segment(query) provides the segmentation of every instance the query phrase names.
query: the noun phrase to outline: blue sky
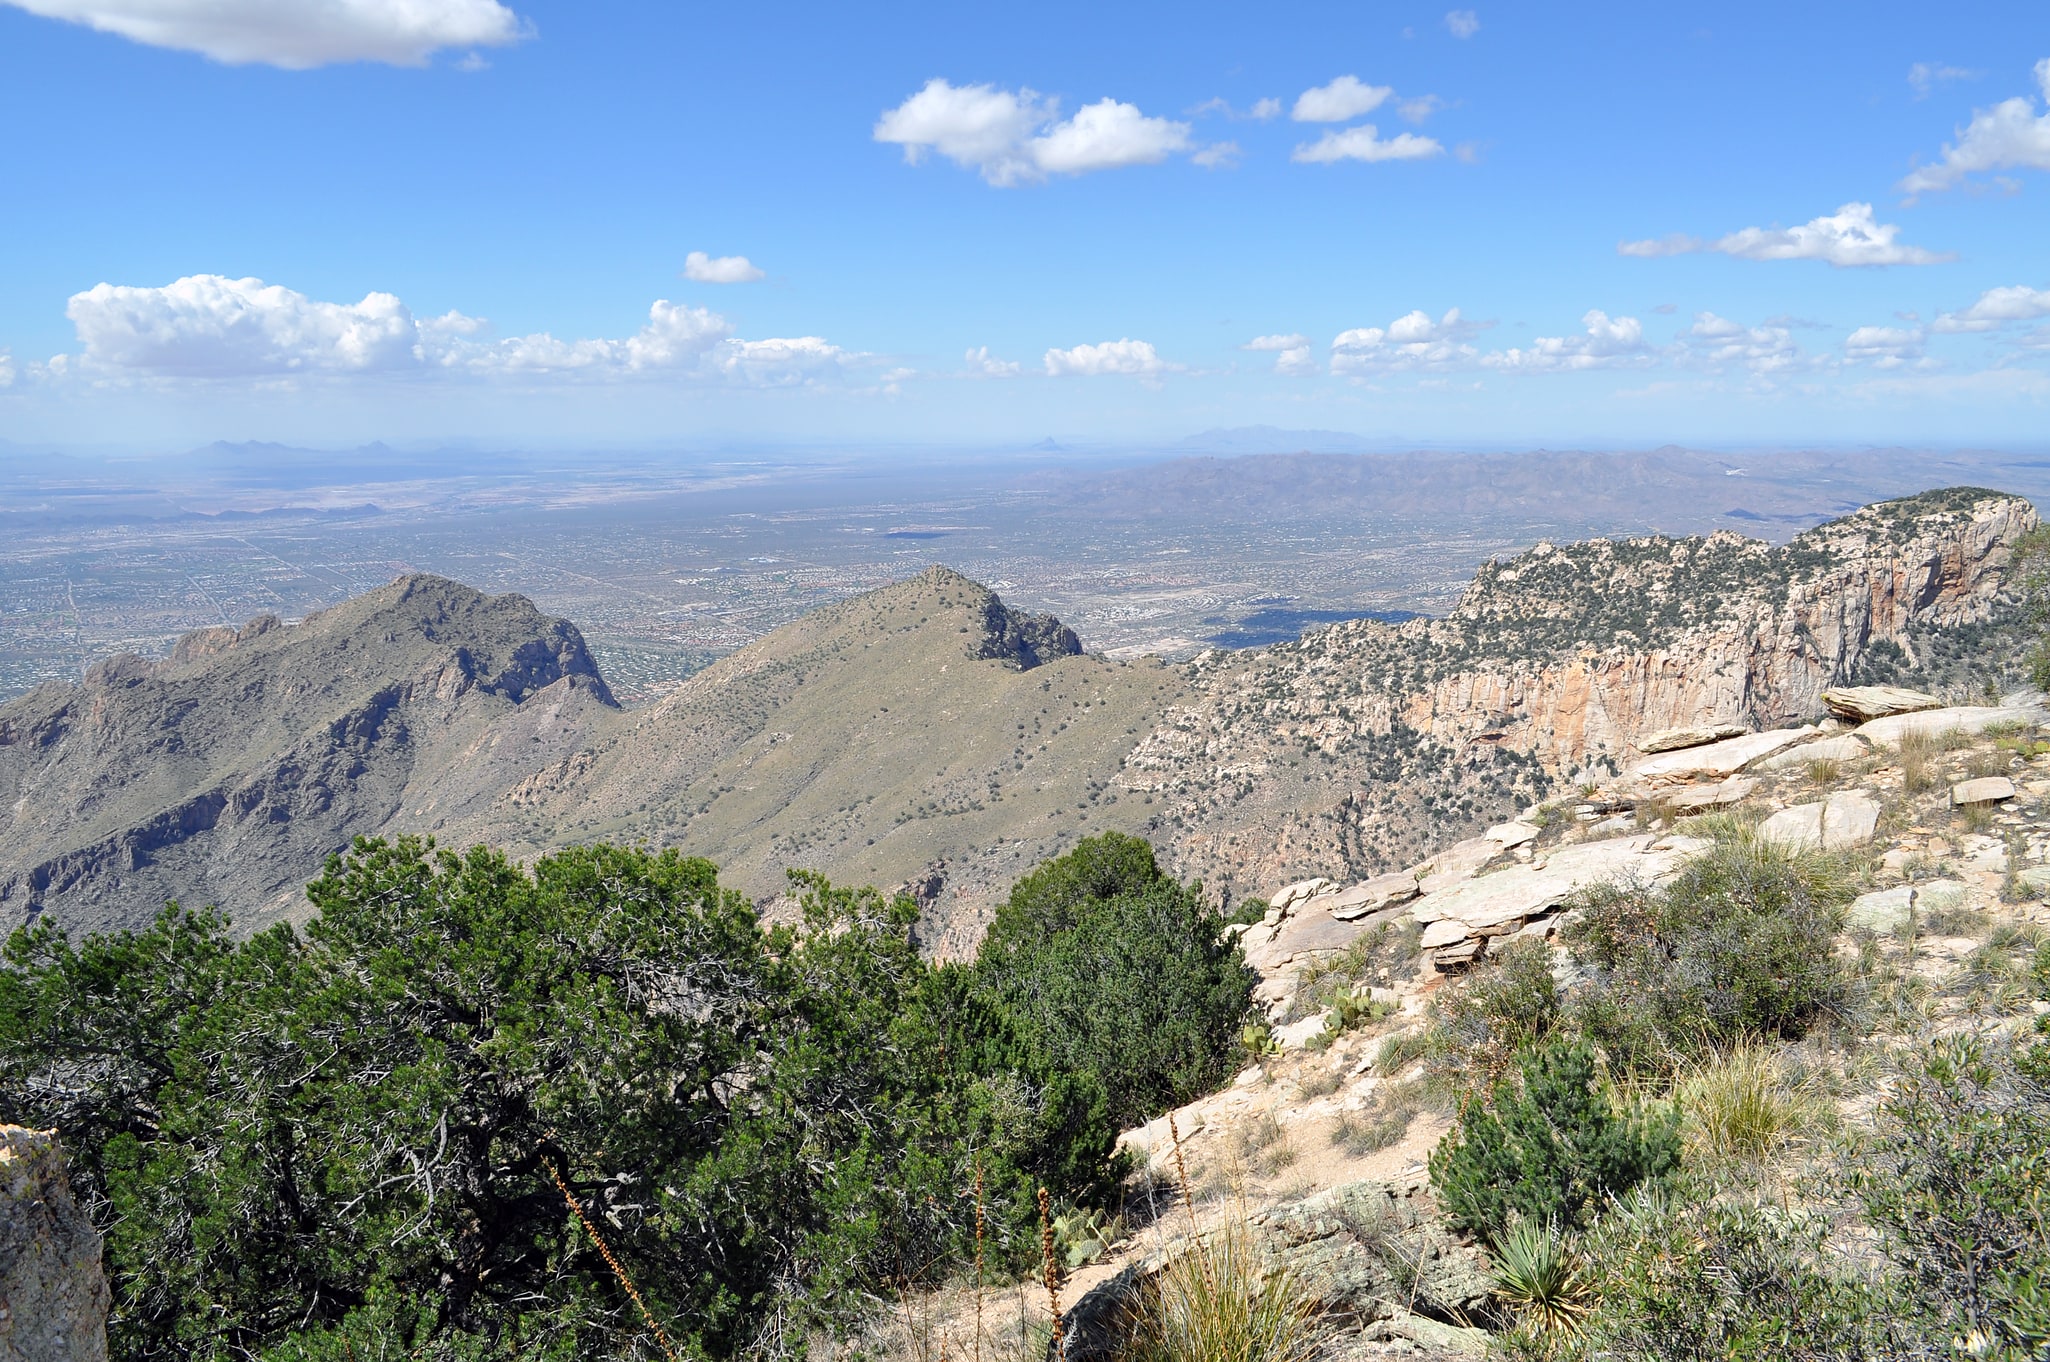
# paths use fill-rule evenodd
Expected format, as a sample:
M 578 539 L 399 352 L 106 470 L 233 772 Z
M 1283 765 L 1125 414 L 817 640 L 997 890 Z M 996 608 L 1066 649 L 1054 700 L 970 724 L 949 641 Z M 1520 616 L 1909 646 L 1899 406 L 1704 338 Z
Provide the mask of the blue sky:
M 754 7 L 501 0 L 0 0 L 0 89 L 14 134 L 0 144 L 0 439 L 176 445 L 210 439 L 586 442 L 1155 439 L 1213 426 L 1263 423 L 1450 443 L 1869 441 L 2043 443 L 2050 394 L 2050 11 L 2040 4 L 1819 6 L 1439 5 Z

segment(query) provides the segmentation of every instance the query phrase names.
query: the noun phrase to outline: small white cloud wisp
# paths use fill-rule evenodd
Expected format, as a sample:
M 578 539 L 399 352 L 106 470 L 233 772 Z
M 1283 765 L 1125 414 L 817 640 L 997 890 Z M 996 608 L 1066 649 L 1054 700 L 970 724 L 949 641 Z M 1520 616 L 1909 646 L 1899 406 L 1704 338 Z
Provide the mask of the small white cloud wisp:
M 713 257 L 702 251 L 692 251 L 687 254 L 683 273 L 685 278 L 693 282 L 722 285 L 755 282 L 765 277 L 765 272 L 756 266 L 744 255 Z
M 2003 101 L 1990 109 L 1976 110 L 1969 125 L 1957 133 L 1956 140 L 1943 146 L 1941 160 L 1915 169 L 1897 185 L 1911 201 L 1921 194 L 1949 189 L 1980 173 L 2008 169 L 2050 170 L 2050 57 L 2034 64 L 2033 73 L 2045 101 L 2045 112 L 2039 115 L 2031 97 L 2017 96 Z

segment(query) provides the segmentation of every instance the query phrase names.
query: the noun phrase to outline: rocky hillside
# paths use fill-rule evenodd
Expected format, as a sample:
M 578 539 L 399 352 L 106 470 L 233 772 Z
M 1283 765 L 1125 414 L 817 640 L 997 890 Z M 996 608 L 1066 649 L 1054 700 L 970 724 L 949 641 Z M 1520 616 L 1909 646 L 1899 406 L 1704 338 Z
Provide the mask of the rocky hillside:
M 1395 867 L 1451 837 L 1486 826 L 1556 783 L 1619 769 L 1645 733 L 1711 722 L 1771 726 L 1820 716 L 1822 689 L 1885 671 L 1920 678 L 1904 661 L 1937 654 L 1933 641 L 1968 630 L 1982 647 L 2012 627 L 2015 608 L 2003 595 L 2010 545 L 2040 522 L 2026 501 L 1976 489 L 1950 489 L 1868 507 L 1776 546 L 1726 533 L 1540 545 L 1510 560 L 1486 564 L 1446 618 L 1339 624 L 1256 654 L 1209 654 L 1185 668 L 1185 690 L 1127 760 L 1121 783 L 1167 801 L 1155 829 L 1180 865 L 1235 896 L 1314 873 L 1352 878 Z M 2011 648 L 1978 651 L 1944 678 L 1965 689 L 2018 679 Z
M 910 888 L 936 908 L 928 941 L 943 950 L 971 950 L 987 909 L 1017 876 L 1089 833 L 1144 825 L 1149 797 L 1124 793 L 1113 783 L 1124 753 L 1157 719 L 1178 675 L 1157 663 L 1117 663 L 1083 653 L 1074 634 L 1052 618 L 1013 611 L 985 587 L 937 567 L 917 577 L 813 613 L 697 674 L 659 704 L 626 716 L 598 741 L 533 774 L 469 817 L 443 822 L 399 821 L 461 841 L 484 840 L 527 852 L 595 838 L 680 846 L 718 862 L 724 880 L 766 902 L 782 893 L 787 866 L 820 870 L 839 880 Z
M 238 920 L 260 922 L 290 910 L 324 855 L 360 832 L 417 832 L 529 853 L 599 838 L 678 846 L 717 861 L 726 880 L 766 903 L 783 893 L 786 866 L 915 892 L 928 906 L 927 944 L 964 952 L 1013 878 L 1083 835 L 1112 829 L 1147 836 L 1174 870 L 1230 902 L 1308 877 L 1361 880 L 1488 827 L 1556 789 L 1618 770 L 1649 732 L 1699 724 L 1777 725 L 1818 717 L 1823 688 L 1880 674 L 1976 692 L 2010 672 L 2025 633 L 2004 588 L 2010 546 L 2038 522 L 2027 502 L 1990 491 L 1956 489 L 1875 505 L 1776 546 L 1727 534 L 1547 544 L 1483 568 L 1445 618 L 1339 624 L 1267 650 L 1208 654 L 1183 667 L 1091 657 L 1058 619 L 1020 614 L 979 584 L 942 568 L 819 611 L 727 657 L 645 711 L 616 708 L 574 630 L 515 597 L 489 598 L 439 579 L 410 578 L 297 626 L 203 631 L 161 662 L 116 658 L 78 686 L 46 687 L 0 708 L 0 787 L 12 809 L 0 838 L 0 923 L 55 909 L 77 926 L 146 920 L 167 896 L 220 903 Z
M 43 686 L 0 709 L 0 926 L 11 928 L 49 911 L 73 929 L 140 924 L 173 897 L 192 906 L 218 902 L 239 920 L 260 923 L 300 907 L 302 887 L 328 854 L 419 809 L 459 809 L 584 745 L 616 706 L 574 625 L 544 616 L 521 596 L 488 597 L 447 579 L 414 575 L 290 627 L 263 616 L 239 630 L 211 629 L 187 635 L 167 659 L 118 656 L 95 666 L 79 684 Z

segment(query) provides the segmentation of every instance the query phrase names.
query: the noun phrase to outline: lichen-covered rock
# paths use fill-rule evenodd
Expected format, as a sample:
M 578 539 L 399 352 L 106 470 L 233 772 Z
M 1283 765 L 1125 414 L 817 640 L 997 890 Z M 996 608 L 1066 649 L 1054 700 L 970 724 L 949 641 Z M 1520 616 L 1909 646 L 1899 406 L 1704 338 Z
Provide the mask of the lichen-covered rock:
M 110 1299 L 100 1260 L 100 1237 L 72 1198 L 56 1134 L 0 1124 L 0 1362 L 104 1362 L 108 1355 L 105 1327 Z

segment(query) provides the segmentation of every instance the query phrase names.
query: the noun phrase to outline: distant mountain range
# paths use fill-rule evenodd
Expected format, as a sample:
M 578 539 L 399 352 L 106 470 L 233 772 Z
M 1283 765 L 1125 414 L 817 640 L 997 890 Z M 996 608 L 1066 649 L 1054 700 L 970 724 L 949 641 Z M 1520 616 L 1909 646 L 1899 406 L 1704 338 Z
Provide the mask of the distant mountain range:
M 2013 675 L 2024 627 L 2003 591 L 2009 546 L 2039 521 L 2025 500 L 1966 488 L 1872 506 L 1776 547 L 1730 534 L 1547 545 L 1484 568 L 1447 618 L 1340 622 L 1261 650 L 1211 652 L 1184 666 L 1090 656 L 1058 620 L 1013 611 L 986 588 L 943 567 L 817 611 L 722 659 L 646 710 L 619 709 L 573 624 L 441 578 L 414 575 L 290 626 L 269 618 L 188 635 L 167 659 L 115 658 L 0 707 L 0 929 L 47 914 L 76 929 L 140 924 L 168 899 L 217 904 L 246 926 L 304 914 L 299 887 L 355 835 L 421 832 L 452 846 L 489 841 L 522 856 L 595 838 L 678 846 L 717 861 L 729 883 L 773 904 L 790 865 L 913 892 L 927 905 L 926 943 L 965 952 L 1012 878 L 1085 835 L 1115 828 L 1149 837 L 1176 872 L 1231 900 L 1313 874 L 1355 877 L 1405 863 L 1449 838 L 1502 819 L 1560 781 L 1621 762 L 1644 731 L 1712 719 L 1784 724 L 1819 714 L 1819 690 L 1888 665 L 1890 678 L 1977 688 Z M 1901 658 L 1950 659 L 1943 674 L 1903 674 Z M 1659 455 L 1647 467 L 1688 467 L 1682 455 Z

